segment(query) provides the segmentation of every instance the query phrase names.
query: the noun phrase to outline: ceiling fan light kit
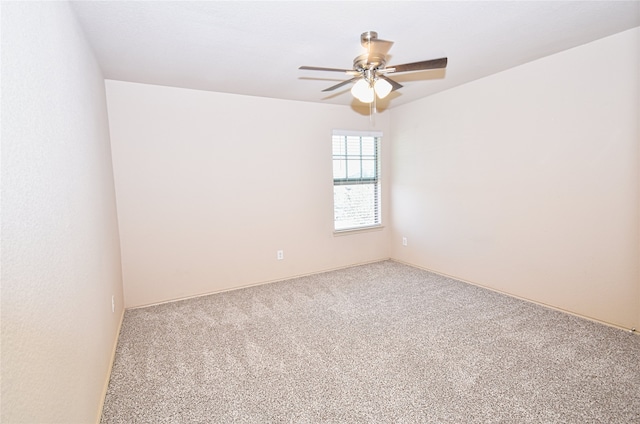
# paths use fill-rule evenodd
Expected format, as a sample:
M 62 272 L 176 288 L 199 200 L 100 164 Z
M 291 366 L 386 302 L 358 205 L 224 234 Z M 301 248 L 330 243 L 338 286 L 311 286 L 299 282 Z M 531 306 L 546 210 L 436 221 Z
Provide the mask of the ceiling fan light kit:
M 351 90 L 352 95 L 363 103 L 370 103 L 374 101 L 374 95 L 383 100 L 392 90 L 392 85 L 384 79 L 377 79 L 373 82 L 366 79 L 367 78 L 362 78 L 355 83 Z
M 325 92 L 331 91 L 353 82 L 355 83 L 351 90 L 352 96 L 364 103 L 373 103 L 376 97 L 382 100 L 391 92 L 403 87 L 402 85 L 388 77 L 386 74 L 446 68 L 447 64 L 447 57 L 387 67 L 387 55 L 394 42 L 379 39 L 376 31 L 368 31 L 361 34 L 361 45 L 367 49 L 367 53 L 357 56 L 353 62 L 353 69 L 342 69 L 306 66 L 302 66 L 298 69 L 337 72 L 342 72 L 353 77 L 321 91 Z

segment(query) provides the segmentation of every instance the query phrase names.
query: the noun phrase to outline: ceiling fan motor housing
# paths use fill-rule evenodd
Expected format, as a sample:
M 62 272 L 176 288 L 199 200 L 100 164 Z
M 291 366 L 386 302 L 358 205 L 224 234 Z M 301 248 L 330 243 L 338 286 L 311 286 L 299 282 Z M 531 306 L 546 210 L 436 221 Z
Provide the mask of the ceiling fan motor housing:
M 355 58 L 353 64 L 354 70 L 361 72 L 368 70 L 378 70 L 383 69 L 386 65 L 386 58 L 380 55 L 370 54 L 366 53 Z

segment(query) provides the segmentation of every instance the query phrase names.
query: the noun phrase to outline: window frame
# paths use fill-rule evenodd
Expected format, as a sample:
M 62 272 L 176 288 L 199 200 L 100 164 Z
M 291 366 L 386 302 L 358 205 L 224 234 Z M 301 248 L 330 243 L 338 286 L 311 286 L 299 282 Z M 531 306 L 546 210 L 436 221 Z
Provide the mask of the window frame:
M 333 229 L 334 235 L 339 235 L 347 233 L 376 230 L 381 229 L 383 225 L 382 206 L 382 186 L 381 171 L 382 165 L 381 154 L 382 132 L 370 131 L 333 130 L 332 137 L 332 155 L 333 199 Z M 355 225 L 339 228 L 336 227 L 337 222 L 336 217 L 336 194 L 335 189 L 337 186 L 352 185 L 360 185 L 358 184 L 373 185 L 373 199 L 375 209 L 373 212 L 375 222 L 362 225 Z M 374 138 L 374 177 L 363 177 L 364 169 L 362 166 L 363 160 L 371 161 L 371 155 L 363 155 L 362 138 Z M 347 138 L 356 137 L 360 138 L 359 155 L 350 155 L 348 151 Z M 345 178 L 335 178 L 335 164 L 337 156 L 343 158 L 345 165 Z M 360 176 L 350 178 L 348 175 L 348 162 L 355 159 L 360 161 L 359 172 Z M 334 143 L 335 137 L 343 137 L 345 150 L 343 155 L 336 155 L 334 149 Z

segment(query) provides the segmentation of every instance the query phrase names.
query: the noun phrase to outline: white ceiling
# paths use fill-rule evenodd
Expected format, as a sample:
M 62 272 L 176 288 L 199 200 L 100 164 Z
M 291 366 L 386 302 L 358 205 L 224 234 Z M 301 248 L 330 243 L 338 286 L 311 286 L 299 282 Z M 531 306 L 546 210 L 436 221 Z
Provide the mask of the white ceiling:
M 351 69 L 353 59 L 363 52 L 359 34 L 370 30 L 377 31 L 381 39 L 394 41 L 388 66 L 447 56 L 449 60 L 447 69 L 398 74 L 393 77 L 405 87 L 391 94 L 383 108 L 396 106 L 512 67 L 640 25 L 640 1 L 501 1 L 497 2 L 411 1 L 259 1 L 106 1 L 102 2 L 73 2 L 73 7 L 102 68 L 105 78 L 119 80 L 265 97 L 349 105 L 356 105 L 346 86 L 330 93 L 320 91 L 349 77 L 339 73 L 297 70 L 302 65 Z

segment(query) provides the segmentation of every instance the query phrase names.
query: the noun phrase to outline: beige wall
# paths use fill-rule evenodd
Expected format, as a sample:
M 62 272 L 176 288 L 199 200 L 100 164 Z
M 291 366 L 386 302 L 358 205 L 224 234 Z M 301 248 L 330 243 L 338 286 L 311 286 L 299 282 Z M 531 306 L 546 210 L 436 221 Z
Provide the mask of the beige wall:
M 107 80 L 107 95 L 121 240 L 126 307 L 133 307 L 265 282 L 389 257 L 389 229 L 339 236 L 333 236 L 331 142 L 332 129 L 371 130 L 369 118 L 342 106 L 297 102 L 182 89 Z M 386 131 L 388 113 L 376 116 L 375 130 Z M 389 144 L 383 139 L 382 158 L 388 158 Z M 276 261 L 276 250 L 284 250 L 284 260 Z M 388 199 L 388 181 L 384 186 L 383 198 Z M 388 215 L 385 207 L 382 220 Z
M 123 308 L 119 244 L 104 83 L 102 75 L 67 3 L 2 2 L 2 53 L 2 240 L 1 325 L 2 336 L 1 423 L 87 423 L 96 421 L 102 401 Z M 115 313 L 111 308 L 112 294 L 115 298 Z
M 622 327 L 640 327 L 639 228 L 639 75 L 640 29 L 634 29 L 548 57 L 391 110 L 392 130 L 392 257 L 416 265 Z M 402 247 L 401 237 L 407 237 L 408 246 Z

